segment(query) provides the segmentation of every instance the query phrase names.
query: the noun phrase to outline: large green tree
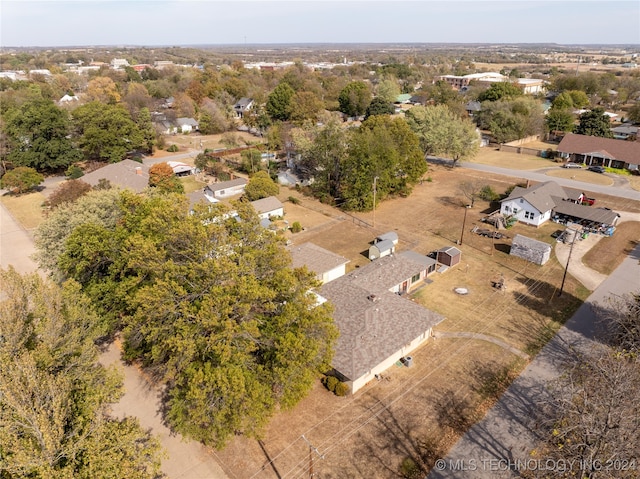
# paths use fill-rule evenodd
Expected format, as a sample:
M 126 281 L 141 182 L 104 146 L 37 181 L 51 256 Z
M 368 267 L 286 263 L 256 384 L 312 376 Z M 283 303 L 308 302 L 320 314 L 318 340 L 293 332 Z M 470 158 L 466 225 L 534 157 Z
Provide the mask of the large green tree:
M 545 122 L 546 126 L 549 131 L 560 131 L 571 132 L 574 128 L 575 117 L 569 110 L 561 109 L 551 108 L 545 117 Z
M 292 112 L 292 100 L 295 94 L 294 90 L 287 82 L 283 82 L 278 84 L 268 97 L 266 105 L 266 111 L 272 119 L 282 121 L 288 121 Z
M 124 106 L 105 104 L 94 101 L 77 108 L 73 113 L 74 122 L 79 139 L 79 145 L 89 159 L 117 162 L 125 158 L 127 152 L 148 146 L 147 140 Z
M 533 98 L 521 97 L 508 101 L 501 100 L 483 102 L 480 111 L 474 115 L 479 127 L 483 129 L 490 130 L 495 140 L 500 143 L 508 142 L 531 135 L 540 134 L 544 127 L 544 117 L 540 103 Z
M 523 95 L 522 90 L 516 85 L 510 82 L 497 82 L 491 84 L 489 88 L 478 95 L 478 101 L 482 102 L 487 101 L 493 101 L 513 99 L 514 98 Z
M 387 101 L 381 97 L 375 97 L 371 102 L 368 107 L 366 111 L 366 118 L 375 115 L 390 115 L 395 112 L 395 108 L 392 103 Z
M 129 359 L 140 359 L 150 372 L 167 384 L 167 420 L 175 430 L 208 444 L 221 445 L 233 434 L 257 435 L 276 408 L 292 406 L 309 391 L 317 374 L 329 367 L 336 332 L 328 305 L 317 306 L 309 290 L 316 284 L 310 272 L 291 269 L 283 238 L 263 229 L 253 208 L 247 203 L 235 204 L 236 216 L 223 206 L 198 209 L 190 216 L 186 199 L 169 195 L 141 196 L 123 193 L 120 202 L 121 218 L 113 228 L 89 224 L 79 226 L 68 237 L 58 263 L 64 273 L 80 282 L 99 310 L 117 326 L 123 325 L 126 355 Z
M 437 105 L 424 107 L 420 106 L 410 109 L 406 114 L 408 124 L 418 136 L 425 155 L 431 155 L 446 156 L 456 161 L 470 159 L 477 153 L 479 146 L 479 138 L 474 125 L 467 119 L 463 119 L 454 114 L 446 105 Z
M 373 184 L 376 177 L 377 202 L 391 195 L 409 195 L 413 186 L 427 170 L 427 165 L 420 147 L 418 137 L 409 127 L 404 119 L 378 115 L 370 117 L 357 129 L 353 130 L 348 142 L 347 156 L 341 165 L 341 185 L 338 194 L 345 209 L 365 210 L 373 208 Z
M 19 107 L 9 109 L 4 116 L 4 129 L 8 144 L 8 160 L 17 166 L 25 166 L 35 168 L 39 170 L 50 170 L 63 169 L 81 159 L 82 155 L 73 145 L 69 138 L 70 132 L 70 122 L 67 112 L 57 107 L 51 100 L 47 100 L 40 97 L 26 102 Z
M 252 175 L 248 183 L 245 188 L 245 195 L 249 201 L 253 201 L 271 196 L 276 196 L 279 192 L 279 188 L 278 184 L 274 182 L 266 171 L 259 171 Z
M 609 116 L 607 116 L 602 108 L 595 108 L 581 114 L 579 117 L 579 122 L 574 131 L 577 134 L 609 138 L 613 138 L 613 134 L 611 130 L 610 120 Z
M 353 81 L 345 86 L 340 93 L 338 98 L 340 111 L 350 117 L 354 117 L 364 115 L 371 100 L 371 92 L 369 86 L 365 83 L 361 81 Z
M 160 474 L 159 443 L 130 418 L 119 420 L 108 416 L 109 404 L 117 401 L 121 393 L 121 380 L 115 370 L 107 370 L 98 363 L 98 350 L 94 343 L 104 332 L 87 298 L 81 294 L 78 283 L 68 282 L 61 288 L 50 282 L 43 281 L 38 275 L 20 276 L 13 270 L 0 270 L 0 281 L 3 293 L 0 302 L 0 396 L 0 476 L 4 479 L 32 478 L 36 479 L 63 478 L 89 479 L 95 477 L 114 479 L 142 478 L 153 479 Z

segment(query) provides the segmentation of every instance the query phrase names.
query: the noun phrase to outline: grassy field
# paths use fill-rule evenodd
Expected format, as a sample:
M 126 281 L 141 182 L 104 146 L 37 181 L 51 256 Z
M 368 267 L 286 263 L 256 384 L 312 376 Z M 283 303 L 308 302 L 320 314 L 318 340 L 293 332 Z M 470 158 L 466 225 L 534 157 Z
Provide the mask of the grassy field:
M 44 217 L 42 205 L 46 198 L 39 192 L 27 193 L 29 194 L 17 195 L 5 194 L 0 199 L 4 205 L 10 212 L 15 219 L 19 223 L 26 229 L 29 230 L 36 228 L 42 221 Z
M 603 238 L 588 252 L 584 255 L 582 260 L 585 265 L 601 273 L 608 275 L 612 273 L 622 261 L 626 255 L 630 253 L 640 241 L 640 223 L 632 221 L 622 223 L 616 227 L 616 230 L 613 236 Z M 625 256 L 619 255 L 613 258 L 610 251 L 623 251 Z
M 226 468 L 239 478 L 285 478 L 287 471 L 303 471 L 302 461 L 308 453 L 308 445 L 298 438 L 305 433 L 325 457 L 315 465 L 318 475 L 331 478 L 354 477 L 385 478 L 395 476 L 401 463 L 408 458 L 417 460 L 418 444 L 435 437 L 445 450 L 463 430 L 452 431 L 451 425 L 442 422 L 442 405 L 446 398 L 454 398 L 464 404 L 465 414 L 469 421 L 479 419 L 497 395 L 486 395 L 488 390 L 501 391 L 509 382 L 495 382 L 506 371 L 513 378 L 527 363 L 501 346 L 477 339 L 443 337 L 427 343 L 413 354 L 415 366 L 410 369 L 393 367 L 384 374 L 385 380 L 372 382 L 355 395 L 348 398 L 337 398 L 319 386 L 293 410 L 279 414 L 272 420 L 261 443 L 238 437 L 225 450 L 217 452 Z M 463 242 L 459 247 L 463 254 L 461 263 L 443 274 L 433 273 L 432 282 L 411 295 L 411 299 L 446 316 L 436 331 L 479 333 L 498 339 L 527 354 L 535 354 L 590 293 L 574 277 L 568 276 L 563 297 L 557 298 L 556 293 L 562 278 L 563 269 L 554 256 L 545 266 L 538 266 L 508 255 L 510 239 L 495 241 L 470 233 L 471 228 L 497 206 L 479 200 L 468 213 Z M 358 213 L 353 217 L 286 188 L 281 191 L 281 200 L 293 195 L 301 199 L 298 205 L 284 204 L 288 222 L 300 221 L 306 230 L 288 238 L 297 244 L 310 241 L 348 258 L 351 269 L 369 262 L 363 253 L 377 234 L 395 230 L 400 237 L 399 250 L 409 249 L 423 253 L 456 243 L 461 238 L 464 209 L 459 207 L 458 187 L 461 182 L 473 180 L 485 182 L 501 193 L 513 184 L 508 178 L 461 169 L 452 170 L 438 166 L 430 168 L 431 181 L 418 186 L 410 197 L 391 199 L 381 204 L 376 212 L 376 228 L 367 227 L 361 220 L 373 225 L 373 213 Z M 554 244 L 551 234 L 558 225 L 546 225 L 538 229 L 517 225 L 506 233 L 511 237 L 518 233 Z M 494 290 L 490 280 L 505 277 L 506 290 Z M 454 292 L 455 287 L 467 287 L 469 294 L 461 297 Z M 267 455 L 277 458 L 271 467 L 263 468 Z M 605 253 L 609 258 L 620 256 L 621 252 L 612 249 Z

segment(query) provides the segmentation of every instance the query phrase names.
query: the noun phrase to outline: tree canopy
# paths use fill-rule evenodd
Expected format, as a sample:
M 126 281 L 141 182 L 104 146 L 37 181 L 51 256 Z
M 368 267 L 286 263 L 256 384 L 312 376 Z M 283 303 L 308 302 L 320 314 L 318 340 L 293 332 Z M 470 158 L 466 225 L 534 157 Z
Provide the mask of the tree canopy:
M 31 167 L 41 170 L 50 170 L 63 169 L 81 159 L 82 155 L 73 145 L 69 137 L 71 131 L 69 118 L 67 112 L 59 108 L 51 101 L 40 97 L 23 103 L 19 108 L 11 108 L 5 113 L 4 130 L 7 136 L 9 153 L 8 158 L 14 165 Z
M 361 81 L 353 81 L 345 86 L 340 93 L 338 98 L 340 111 L 350 117 L 355 117 L 364 115 L 371 100 L 371 92 L 369 86 L 365 83 Z
M 127 152 L 132 151 L 145 146 L 145 137 L 131 117 L 128 111 L 121 105 L 113 105 L 91 102 L 77 108 L 73 113 L 74 123 L 79 136 L 79 146 L 84 152 L 87 158 L 112 162 L 117 162 L 125 158 Z
M 282 121 L 288 121 L 292 113 L 292 100 L 295 94 L 295 91 L 286 81 L 278 84 L 268 97 L 266 105 L 266 111 L 272 119 Z
M 521 97 L 510 101 L 501 100 L 482 102 L 481 111 L 474 115 L 480 129 L 489 129 L 497 142 L 503 143 L 541 133 L 544 126 L 544 119 L 541 105 L 534 98 Z
M 609 138 L 614 138 L 611 129 L 609 116 L 607 116 L 602 108 L 595 108 L 581 114 L 579 117 L 579 122 L 574 131 L 577 134 Z
M 367 108 L 366 113 L 366 118 L 375 115 L 390 115 L 395 112 L 395 108 L 392 103 L 387 101 L 381 97 L 375 97 L 371 102 Z
M 61 289 L 53 283 L 44 281 L 36 274 L 22 277 L 13 270 L 0 270 L 3 294 L 0 304 L 0 370 L 0 441 L 2 477 L 7 479 L 27 477 L 38 479 L 61 477 L 88 479 L 97 476 L 112 479 L 142 478 L 153 479 L 160 474 L 159 443 L 130 418 L 119 420 L 108 416 L 109 403 L 116 402 L 121 393 L 121 379 L 114 370 L 104 368 L 97 363 L 98 350 L 94 343 L 104 332 L 88 300 L 75 282 L 66 282 Z
M 385 116 L 373 116 L 362 123 L 361 127 L 352 131 L 348 143 L 346 158 L 341 162 L 340 187 L 338 194 L 345 209 L 366 210 L 373 208 L 373 183 L 376 176 L 377 202 L 391 195 L 409 195 L 413 186 L 427 170 L 427 164 L 420 148 L 418 138 L 404 119 Z
M 161 162 L 153 165 L 149 168 L 149 186 L 163 192 L 176 193 L 184 193 L 184 189 L 183 185 L 177 177 L 170 165 L 165 162 Z
M 438 105 L 425 107 L 417 106 L 406 112 L 407 121 L 412 130 L 419 136 L 420 143 L 425 155 L 437 155 L 449 157 L 455 161 L 470 159 L 477 153 L 479 146 L 479 138 L 474 126 L 469 120 L 458 117 L 445 105 Z
M 33 189 L 44 181 L 44 177 L 34 169 L 29 167 L 18 167 L 9 171 L 1 178 L 0 183 L 1 187 L 8 189 L 19 194 L 24 193 Z
M 477 100 L 481 102 L 488 101 L 493 101 L 513 99 L 514 98 L 523 95 L 523 91 L 516 85 L 510 82 L 495 82 L 497 83 L 492 83 L 488 89 L 480 93 Z
M 279 192 L 279 186 L 274 182 L 266 171 L 259 171 L 252 175 L 248 183 L 245 188 L 245 195 L 249 201 L 253 201 L 271 196 L 276 196 Z
M 167 420 L 175 430 L 207 444 L 221 445 L 233 434 L 257 435 L 276 407 L 291 407 L 308 392 L 318 373 L 328 370 L 337 333 L 327 305 L 318 306 L 308 290 L 316 284 L 311 273 L 291 269 L 283 238 L 263 229 L 251 205 L 241 202 L 235 205 L 236 218 L 223 206 L 198 209 L 190 216 L 186 199 L 172 195 L 141 196 L 122 192 L 117 204 L 119 220 L 114 224 L 83 223 L 68 235 L 57 263 L 64 275 L 78 281 L 101 315 L 109 321 L 109 330 L 122 327 L 127 359 L 140 359 L 151 373 L 167 384 Z

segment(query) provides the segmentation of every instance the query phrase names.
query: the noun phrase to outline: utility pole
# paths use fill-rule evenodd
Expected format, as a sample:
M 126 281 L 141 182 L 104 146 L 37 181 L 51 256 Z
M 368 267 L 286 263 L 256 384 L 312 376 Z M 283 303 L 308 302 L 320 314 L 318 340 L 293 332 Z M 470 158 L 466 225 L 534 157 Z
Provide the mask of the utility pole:
M 574 237 L 571 244 L 564 272 L 560 289 L 558 293 L 558 298 L 562 295 L 565 282 L 571 257 L 574 245 L 578 235 L 578 231 L 576 230 L 571 229 L 568 231 L 573 231 L 574 233 Z
M 309 478 L 311 479 L 316 476 L 313 470 L 314 456 L 314 452 L 320 459 L 324 459 L 324 455 L 320 454 L 316 447 L 314 447 L 310 441 L 303 435 L 302 436 L 303 440 L 308 444 L 309 448 Z
M 378 176 L 374 176 L 373 189 L 373 227 L 375 227 L 375 214 L 376 202 L 377 184 Z
M 464 234 L 467 215 L 468 208 L 469 210 L 471 206 L 471 205 L 466 205 L 465 207 L 461 235 L 459 243 L 459 245 L 462 245 L 463 241 Z

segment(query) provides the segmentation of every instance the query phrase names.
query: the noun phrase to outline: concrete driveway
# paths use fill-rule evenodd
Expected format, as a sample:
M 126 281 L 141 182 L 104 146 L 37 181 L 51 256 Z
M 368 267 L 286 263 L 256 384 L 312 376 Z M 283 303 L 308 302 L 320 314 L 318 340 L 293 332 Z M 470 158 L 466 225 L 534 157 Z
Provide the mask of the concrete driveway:
M 458 478 L 473 479 L 510 478 L 520 477 L 524 473 L 545 467 L 553 476 L 552 469 L 558 465 L 551 462 L 545 464 L 545 458 L 535 458 L 531 453 L 542 439 L 538 435 L 538 425 L 543 419 L 538 406 L 547 396 L 546 384 L 561 374 L 565 358 L 574 350 L 588 351 L 599 346 L 596 322 L 591 305 L 602 302 L 612 294 L 618 295 L 640 290 L 640 246 L 637 246 L 623 262 L 591 295 L 553 339 L 549 342 L 503 395 L 495 406 L 486 415 L 484 419 L 472 427 L 454 446 L 445 458 L 438 461 L 427 478 L 432 479 Z M 541 459 L 540 463 L 531 459 Z

